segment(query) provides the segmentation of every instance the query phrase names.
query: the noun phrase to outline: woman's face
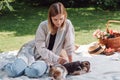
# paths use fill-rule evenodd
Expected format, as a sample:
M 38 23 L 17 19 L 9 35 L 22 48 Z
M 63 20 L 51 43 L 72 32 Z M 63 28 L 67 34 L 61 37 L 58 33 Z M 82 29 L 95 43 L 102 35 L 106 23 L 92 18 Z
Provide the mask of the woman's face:
M 60 28 L 63 22 L 64 22 L 65 16 L 63 14 L 59 14 L 53 17 L 51 17 L 52 21 L 54 25 L 54 27 L 57 27 L 58 28 L 59 26 Z

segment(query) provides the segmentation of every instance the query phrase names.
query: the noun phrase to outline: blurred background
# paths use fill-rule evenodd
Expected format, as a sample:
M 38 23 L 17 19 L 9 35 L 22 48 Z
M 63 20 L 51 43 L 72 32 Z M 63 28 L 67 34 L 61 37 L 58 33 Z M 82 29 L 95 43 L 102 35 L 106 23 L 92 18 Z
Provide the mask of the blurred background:
M 79 45 L 88 44 L 94 41 L 97 41 L 97 39 L 92 36 L 93 32 L 97 29 L 102 29 L 100 30 L 106 31 L 106 24 L 108 20 L 120 20 L 120 1 L 118 0 L 43 0 L 45 1 L 41 0 L 0 0 L 0 52 L 15 50 L 19 50 L 20 47 L 25 43 L 33 39 L 34 39 L 36 30 L 41 21 L 46 20 L 47 18 L 48 9 L 51 4 L 55 2 L 62 2 L 66 8 L 66 9 L 68 13 L 68 20 L 69 18 L 72 22 L 75 29 L 75 43 Z M 120 24 L 111 24 L 110 28 L 120 30 L 119 26 Z

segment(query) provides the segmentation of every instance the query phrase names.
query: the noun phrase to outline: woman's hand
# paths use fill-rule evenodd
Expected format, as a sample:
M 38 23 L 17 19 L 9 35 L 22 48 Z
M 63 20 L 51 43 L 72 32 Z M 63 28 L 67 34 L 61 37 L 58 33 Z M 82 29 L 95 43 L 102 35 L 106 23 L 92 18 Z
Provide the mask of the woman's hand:
M 63 64 L 67 62 L 67 60 L 61 57 L 60 57 L 57 62 L 60 64 Z
M 69 62 L 72 62 L 72 55 L 68 55 L 68 58 Z
M 71 55 L 67 55 L 66 51 L 63 49 L 61 52 L 60 57 L 68 61 L 68 62 L 72 62 L 72 53 Z

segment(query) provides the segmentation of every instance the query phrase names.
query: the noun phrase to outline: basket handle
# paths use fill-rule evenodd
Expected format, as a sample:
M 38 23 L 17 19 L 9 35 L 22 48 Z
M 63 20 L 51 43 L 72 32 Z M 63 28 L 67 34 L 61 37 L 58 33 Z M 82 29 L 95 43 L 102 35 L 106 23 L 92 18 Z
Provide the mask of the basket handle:
M 120 21 L 116 20 L 108 20 L 107 24 L 106 25 L 106 32 L 109 33 L 109 29 L 108 28 L 110 23 L 120 23 Z

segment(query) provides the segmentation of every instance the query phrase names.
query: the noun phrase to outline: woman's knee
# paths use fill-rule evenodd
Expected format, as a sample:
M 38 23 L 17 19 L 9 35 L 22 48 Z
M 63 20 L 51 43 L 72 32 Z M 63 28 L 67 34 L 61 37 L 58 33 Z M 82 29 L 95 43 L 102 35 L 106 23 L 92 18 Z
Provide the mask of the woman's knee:
M 37 61 L 33 63 L 25 69 L 25 75 L 29 77 L 34 77 L 32 78 L 36 77 L 39 77 L 43 75 L 46 71 L 48 66 L 47 65 L 44 61 Z

